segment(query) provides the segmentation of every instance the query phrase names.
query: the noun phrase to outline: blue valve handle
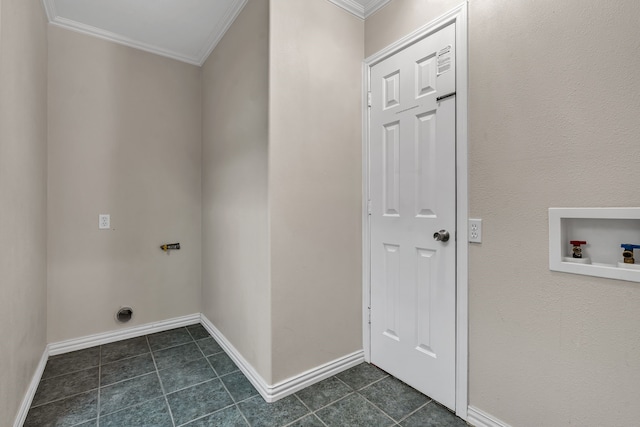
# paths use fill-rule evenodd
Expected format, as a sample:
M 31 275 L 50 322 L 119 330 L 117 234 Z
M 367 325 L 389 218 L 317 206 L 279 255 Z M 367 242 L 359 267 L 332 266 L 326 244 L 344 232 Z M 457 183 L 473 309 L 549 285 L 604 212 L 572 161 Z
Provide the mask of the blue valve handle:
M 640 249 L 640 245 L 628 244 L 621 244 L 621 248 L 622 248 L 628 251 L 632 251 L 635 249 Z

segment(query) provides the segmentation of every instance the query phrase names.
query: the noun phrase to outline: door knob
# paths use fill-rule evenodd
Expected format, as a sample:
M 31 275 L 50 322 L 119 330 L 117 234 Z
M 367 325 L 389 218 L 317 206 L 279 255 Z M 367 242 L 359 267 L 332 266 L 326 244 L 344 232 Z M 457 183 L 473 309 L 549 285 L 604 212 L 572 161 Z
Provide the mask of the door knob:
M 435 233 L 434 232 L 433 238 L 437 241 L 446 242 L 449 240 L 450 236 L 449 232 L 445 230 L 441 230 Z

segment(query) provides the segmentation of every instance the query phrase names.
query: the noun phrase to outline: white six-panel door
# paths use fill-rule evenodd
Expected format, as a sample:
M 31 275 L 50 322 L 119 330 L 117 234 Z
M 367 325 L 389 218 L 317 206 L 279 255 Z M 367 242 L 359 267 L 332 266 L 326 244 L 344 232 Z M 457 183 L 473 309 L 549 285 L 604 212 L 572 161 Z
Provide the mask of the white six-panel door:
M 371 308 L 371 362 L 450 408 L 455 409 L 456 277 L 456 221 L 455 24 L 451 24 L 371 67 L 371 96 L 369 141 Z M 446 242 L 436 241 L 433 234 L 440 230 L 448 231 L 451 238 Z

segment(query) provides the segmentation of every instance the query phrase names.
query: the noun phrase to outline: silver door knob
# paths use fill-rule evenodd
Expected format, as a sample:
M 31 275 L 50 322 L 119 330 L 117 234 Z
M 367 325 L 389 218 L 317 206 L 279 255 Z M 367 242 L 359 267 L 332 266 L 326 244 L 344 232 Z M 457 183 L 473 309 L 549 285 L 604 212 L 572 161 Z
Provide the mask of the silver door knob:
M 449 232 L 445 230 L 441 230 L 435 233 L 434 232 L 433 238 L 437 241 L 446 242 L 449 240 L 450 236 Z

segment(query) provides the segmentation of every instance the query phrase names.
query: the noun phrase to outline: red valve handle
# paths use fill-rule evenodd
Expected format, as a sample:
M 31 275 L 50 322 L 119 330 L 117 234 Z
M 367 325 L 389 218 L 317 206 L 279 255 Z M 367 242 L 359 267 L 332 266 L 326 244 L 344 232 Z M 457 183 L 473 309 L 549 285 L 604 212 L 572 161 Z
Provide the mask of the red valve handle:
M 583 244 L 587 244 L 587 242 L 585 241 L 581 241 L 573 240 L 569 242 L 571 243 L 570 244 L 574 245 L 575 246 L 579 246 Z

